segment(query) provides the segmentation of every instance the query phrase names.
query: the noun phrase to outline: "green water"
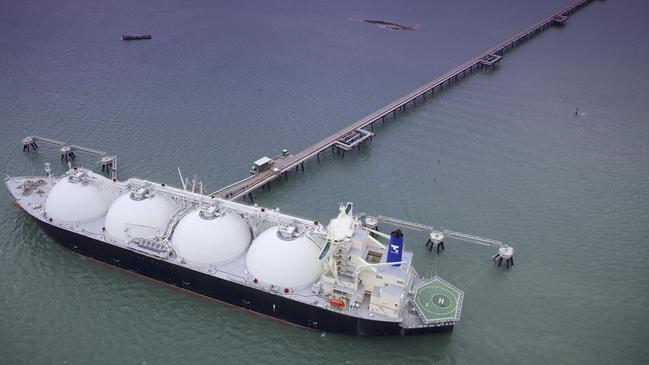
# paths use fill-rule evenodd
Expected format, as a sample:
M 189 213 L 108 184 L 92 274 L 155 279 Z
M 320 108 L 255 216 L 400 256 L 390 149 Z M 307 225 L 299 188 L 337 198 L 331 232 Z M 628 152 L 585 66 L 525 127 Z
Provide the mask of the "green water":
M 307 164 L 305 174 L 290 174 L 288 183 L 274 183 L 272 191 L 255 194 L 255 203 L 327 222 L 341 201 L 353 200 L 357 211 L 391 216 L 516 243 L 516 266 L 507 272 L 490 264 L 491 249 L 448 240 L 445 252 L 435 260 L 425 249 L 425 234 L 406 232 L 406 249 L 413 251 L 418 272 L 438 274 L 465 292 L 462 320 L 451 334 L 401 338 L 361 338 L 309 331 L 252 315 L 101 266 L 67 252 L 42 233 L 26 215 L 12 206 L 8 194 L 0 194 L 0 364 L 319 363 L 379 364 L 386 363 L 636 364 L 648 362 L 649 255 L 646 248 L 649 235 L 649 95 L 647 2 L 636 0 L 593 2 L 572 16 L 564 28 L 552 28 L 505 56 L 497 71 L 477 73 L 377 130 L 377 138 L 359 152 Z M 60 173 L 57 150 L 42 148 L 38 155 L 24 156 L 20 142 L 25 135 L 36 134 L 111 151 L 119 155 L 121 178 L 134 176 L 177 184 L 176 167 L 200 177 L 211 191 L 245 176 L 252 161 L 285 148 L 296 152 L 461 63 L 565 5 L 563 0 L 536 2 L 501 0 L 488 2 L 452 1 L 303 3 L 142 1 L 138 2 L 60 1 L 0 2 L 0 172 L 13 175 L 40 173 L 43 161 L 51 161 Z M 417 25 L 416 32 L 391 32 L 352 19 L 376 18 Z M 122 33 L 153 33 L 152 41 L 120 42 Z M 79 163 L 95 167 L 93 158 L 81 157 Z

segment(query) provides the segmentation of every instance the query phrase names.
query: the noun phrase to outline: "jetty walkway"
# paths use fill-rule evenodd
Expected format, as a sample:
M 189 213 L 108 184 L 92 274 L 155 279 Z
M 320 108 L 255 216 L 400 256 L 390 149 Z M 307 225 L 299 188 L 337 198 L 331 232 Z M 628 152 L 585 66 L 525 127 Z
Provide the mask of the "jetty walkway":
M 288 180 L 288 172 L 294 169 L 304 171 L 304 162 L 314 158 L 319 162 L 321 153 L 329 149 L 334 153 L 344 153 L 360 146 L 374 136 L 374 124 L 380 121 L 384 123 L 387 117 L 396 118 L 399 113 L 407 110 L 408 106 L 416 106 L 417 100 L 424 101 L 427 96 L 431 97 L 440 91 L 477 70 L 494 67 L 498 65 L 505 53 L 552 26 L 563 26 L 571 14 L 596 0 L 579 0 L 538 22 L 494 47 L 484 52 L 420 87 L 397 99 L 315 144 L 296 154 L 281 154 L 273 158 L 268 169 L 256 172 L 250 176 L 213 192 L 210 196 L 233 200 L 248 196 L 252 202 L 252 192 L 259 188 L 270 187 L 270 182 L 283 176 Z

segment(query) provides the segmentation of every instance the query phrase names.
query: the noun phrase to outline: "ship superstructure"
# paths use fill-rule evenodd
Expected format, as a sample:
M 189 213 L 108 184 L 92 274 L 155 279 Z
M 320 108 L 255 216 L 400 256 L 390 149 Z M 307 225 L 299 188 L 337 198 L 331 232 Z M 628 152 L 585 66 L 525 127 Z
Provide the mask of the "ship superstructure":
M 17 204 L 64 246 L 78 253 L 114 266 L 250 310 L 303 326 L 325 331 L 367 335 L 403 335 L 451 329 L 461 316 L 463 292 L 438 277 L 424 278 L 412 266 L 412 253 L 404 250 L 403 239 L 397 234 L 387 235 L 374 229 L 370 218 L 354 214 L 352 203 L 341 203 L 337 216 L 327 224 L 282 213 L 278 210 L 242 204 L 135 178 L 120 182 L 81 168 L 72 168 L 62 176 L 22 177 L 7 177 L 6 184 Z

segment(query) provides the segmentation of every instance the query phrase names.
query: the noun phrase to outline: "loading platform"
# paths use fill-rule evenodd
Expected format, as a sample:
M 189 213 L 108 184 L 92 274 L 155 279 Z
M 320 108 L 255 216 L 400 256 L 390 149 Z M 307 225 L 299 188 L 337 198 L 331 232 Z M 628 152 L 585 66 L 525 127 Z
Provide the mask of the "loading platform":
M 363 129 L 357 129 L 342 137 L 336 142 L 335 147 L 336 147 L 344 151 L 350 151 L 355 148 L 359 148 L 361 144 L 368 140 L 370 140 L 375 134 L 372 132 L 367 131 Z
M 398 113 L 405 112 L 409 106 L 416 106 L 418 100 L 426 100 L 427 95 L 432 97 L 453 83 L 462 79 L 477 70 L 497 67 L 502 59 L 505 53 L 550 27 L 554 25 L 564 25 L 571 14 L 596 0 L 579 0 L 547 17 L 482 53 L 433 80 L 390 103 L 315 144 L 296 154 L 284 155 L 272 161 L 274 167 L 262 173 L 257 173 L 213 192 L 210 196 L 233 200 L 248 196 L 252 203 L 252 192 L 257 189 L 266 187 L 270 190 L 270 183 L 283 176 L 288 181 L 288 174 L 292 169 L 304 171 L 304 164 L 307 160 L 315 159 L 319 162 L 322 153 L 330 148 L 333 156 L 336 152 L 340 155 L 355 148 L 360 149 L 361 144 L 372 139 L 374 135 L 374 124 L 380 121 L 384 123 L 389 118 L 395 119 Z

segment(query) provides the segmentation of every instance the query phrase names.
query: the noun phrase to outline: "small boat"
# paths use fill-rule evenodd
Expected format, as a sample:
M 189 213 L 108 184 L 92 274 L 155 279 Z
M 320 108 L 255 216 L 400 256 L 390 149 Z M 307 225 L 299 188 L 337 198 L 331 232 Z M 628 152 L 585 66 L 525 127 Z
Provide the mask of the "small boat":
M 152 38 L 151 34 L 135 34 L 133 35 L 123 35 L 122 38 L 123 41 L 133 40 L 137 40 L 150 39 Z

